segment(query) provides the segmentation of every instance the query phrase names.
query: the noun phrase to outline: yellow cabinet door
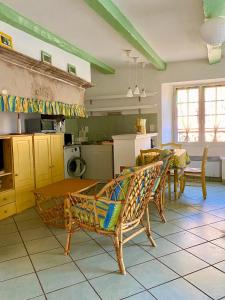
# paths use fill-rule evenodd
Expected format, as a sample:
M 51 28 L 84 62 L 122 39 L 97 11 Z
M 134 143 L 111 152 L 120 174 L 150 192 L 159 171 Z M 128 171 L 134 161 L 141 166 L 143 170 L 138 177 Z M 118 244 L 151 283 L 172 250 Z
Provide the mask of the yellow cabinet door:
M 13 154 L 14 170 L 15 180 L 16 202 L 17 210 L 18 212 L 22 210 L 32 206 L 35 204 L 34 197 L 32 192 L 34 188 L 33 154 L 33 149 L 32 136 L 19 136 L 17 137 L 13 137 Z
M 51 154 L 50 135 L 46 134 L 47 135 L 34 136 L 34 149 L 35 177 L 35 184 L 36 188 L 39 188 L 47 185 L 51 183 Z
M 63 148 L 64 142 L 64 138 L 63 134 L 52 134 L 51 137 L 51 149 L 52 173 L 52 182 L 56 182 L 64 179 L 64 153 Z

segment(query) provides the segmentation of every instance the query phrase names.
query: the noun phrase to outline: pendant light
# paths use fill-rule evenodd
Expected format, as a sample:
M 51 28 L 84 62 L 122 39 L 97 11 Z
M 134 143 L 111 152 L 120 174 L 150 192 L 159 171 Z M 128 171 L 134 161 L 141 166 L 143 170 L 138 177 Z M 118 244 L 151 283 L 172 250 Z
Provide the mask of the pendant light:
M 140 57 L 133 57 L 133 59 L 135 66 L 135 88 L 133 93 L 135 96 L 140 95 L 140 91 L 138 85 L 138 77 L 137 79 L 138 75 L 137 73 L 138 59 Z
M 204 41 L 208 44 L 215 46 L 220 45 L 225 42 L 225 17 L 221 16 L 218 17 L 210 18 L 203 23 L 201 27 L 201 35 Z
M 130 58 L 131 50 L 127 49 L 123 51 L 125 52 L 128 59 L 128 88 L 127 92 L 126 97 L 131 98 L 133 97 L 133 92 L 131 86 L 131 71 Z
M 142 88 L 140 96 L 141 98 L 145 98 L 147 95 L 146 96 L 146 91 L 144 87 L 144 69 L 146 65 L 146 63 L 145 62 L 141 62 L 142 72 L 142 82 L 143 88 Z

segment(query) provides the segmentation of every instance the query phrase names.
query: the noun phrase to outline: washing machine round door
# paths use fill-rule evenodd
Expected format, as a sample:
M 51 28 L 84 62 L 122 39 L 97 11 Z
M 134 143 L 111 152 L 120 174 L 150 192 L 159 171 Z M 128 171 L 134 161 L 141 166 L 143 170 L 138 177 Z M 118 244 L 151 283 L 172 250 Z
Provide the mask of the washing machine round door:
M 85 173 L 86 169 L 86 163 L 82 158 L 73 156 L 75 157 L 70 158 L 67 164 L 67 171 L 69 176 L 72 177 L 80 177 Z

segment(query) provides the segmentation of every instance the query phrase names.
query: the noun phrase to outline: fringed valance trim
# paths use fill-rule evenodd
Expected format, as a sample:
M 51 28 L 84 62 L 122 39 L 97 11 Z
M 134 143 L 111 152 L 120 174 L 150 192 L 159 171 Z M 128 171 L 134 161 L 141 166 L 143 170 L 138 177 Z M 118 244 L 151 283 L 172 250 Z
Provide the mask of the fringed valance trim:
M 4 95 L 0 95 L 0 112 L 14 112 L 21 113 L 19 112 L 26 113 L 36 113 L 52 115 L 58 115 L 60 114 L 69 117 L 75 116 L 80 117 L 87 117 L 86 111 L 84 105 L 74 104 L 67 104 L 62 102 L 54 101 L 40 100 L 33 98 L 27 98 L 18 96 Z

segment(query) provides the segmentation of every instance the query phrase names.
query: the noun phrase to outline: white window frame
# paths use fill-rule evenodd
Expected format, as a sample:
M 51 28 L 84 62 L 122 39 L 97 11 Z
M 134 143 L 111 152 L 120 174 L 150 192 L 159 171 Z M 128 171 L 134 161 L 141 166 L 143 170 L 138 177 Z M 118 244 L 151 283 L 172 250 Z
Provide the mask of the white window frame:
M 202 84 L 180 85 L 174 86 L 173 95 L 173 136 L 175 141 L 179 143 L 178 140 L 177 116 L 177 89 L 198 88 L 199 88 L 199 141 L 197 142 L 179 142 L 185 145 L 201 146 L 202 145 L 207 144 L 211 145 L 212 144 L 220 146 L 224 146 L 225 142 L 216 142 L 214 141 L 210 142 L 206 142 L 205 139 L 205 107 L 204 92 L 204 88 L 209 87 L 214 87 L 225 86 L 225 82 L 214 82 L 210 83 Z

